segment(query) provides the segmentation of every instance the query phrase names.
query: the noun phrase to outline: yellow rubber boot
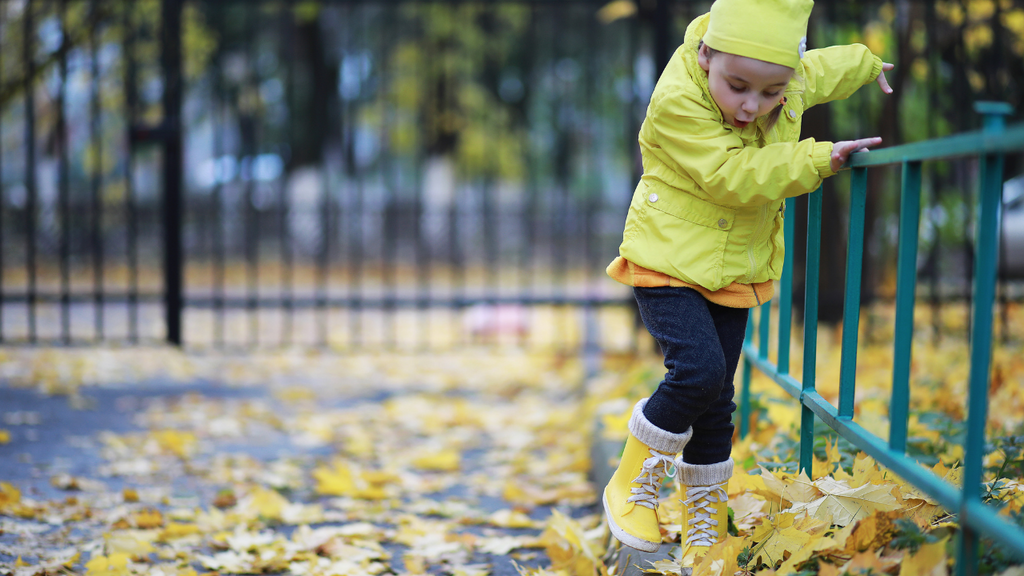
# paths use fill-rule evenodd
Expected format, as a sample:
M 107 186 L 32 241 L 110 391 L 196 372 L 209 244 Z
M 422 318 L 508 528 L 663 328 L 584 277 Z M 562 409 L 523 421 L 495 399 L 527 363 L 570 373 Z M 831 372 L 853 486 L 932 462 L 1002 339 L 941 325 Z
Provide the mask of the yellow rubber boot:
M 683 517 L 681 529 L 683 554 L 681 564 L 682 568 L 692 568 L 697 565 L 712 545 L 726 538 L 728 526 L 728 482 L 732 475 L 734 461 L 730 459 L 724 462 L 708 465 L 693 465 L 679 462 L 677 473 L 685 498 L 683 502 Z
M 690 430 L 680 434 L 670 433 L 655 426 L 642 415 L 646 399 L 635 404 L 629 424 L 630 435 L 627 440 L 622 457 L 616 470 L 604 491 L 603 502 L 611 533 L 621 542 L 627 546 L 643 551 L 653 552 L 658 550 L 662 540 L 658 517 L 658 496 L 663 479 L 674 472 L 674 459 L 692 435 Z

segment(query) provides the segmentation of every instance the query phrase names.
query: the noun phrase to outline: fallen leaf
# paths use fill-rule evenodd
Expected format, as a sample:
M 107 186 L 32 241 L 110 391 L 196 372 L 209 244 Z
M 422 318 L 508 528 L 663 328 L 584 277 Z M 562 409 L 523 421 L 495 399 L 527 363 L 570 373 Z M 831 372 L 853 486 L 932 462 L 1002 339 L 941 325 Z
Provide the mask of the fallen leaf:
M 127 516 L 115 522 L 112 526 L 116 529 L 127 529 L 131 528 L 144 529 L 158 528 L 164 525 L 165 520 L 160 510 L 150 509 L 132 512 Z
M 760 519 L 765 517 L 768 504 L 765 500 L 751 493 L 744 493 L 730 498 L 728 503 L 734 514 L 734 521 L 738 529 L 745 531 L 754 527 L 760 523 Z
M 100 556 L 93 558 L 85 565 L 88 576 L 127 576 L 130 572 L 129 565 L 130 555 L 126 553 L 115 553 L 108 556 Z
M 852 554 L 882 547 L 891 542 L 896 531 L 894 520 L 905 515 L 904 511 L 900 510 L 877 511 L 857 522 L 848 538 L 842 543 L 846 552 Z
M 708 576 L 733 576 L 739 569 L 737 558 L 740 552 L 748 545 L 745 539 L 741 537 L 729 536 L 710 547 L 698 565 L 694 567 L 693 573 Z
M 161 448 L 172 453 L 180 458 L 185 459 L 191 457 L 198 447 L 198 439 L 194 433 L 175 430 L 162 430 L 152 432 L 152 437 Z
M 783 563 L 776 572 L 780 575 L 791 574 L 802 564 L 822 552 L 831 550 L 835 548 L 837 544 L 834 539 L 826 537 L 812 538 L 808 544 L 794 551 Z
M 917 552 L 904 558 L 900 566 L 899 576 L 948 576 L 948 565 L 949 561 L 946 551 L 948 536 L 936 542 L 922 545 Z
M 337 496 L 349 496 L 371 500 L 379 500 L 389 497 L 382 484 L 372 482 L 369 480 L 390 480 L 390 475 L 368 476 L 340 461 L 335 461 L 331 467 L 320 467 L 314 470 L 312 474 L 316 481 L 316 490 L 318 494 Z
M 158 533 L 156 530 L 150 530 L 131 529 L 112 532 L 104 535 L 104 539 L 107 553 L 123 553 L 133 557 L 137 557 L 145 555 L 156 550 L 152 544 L 156 540 Z
M 598 558 L 603 552 L 600 541 L 590 541 L 584 528 L 575 520 L 554 509 L 546 527 L 539 540 L 544 546 L 555 570 L 568 570 L 571 574 L 582 575 L 596 574 L 599 566 L 604 566 Z
M 434 452 L 423 454 L 413 459 L 412 464 L 419 469 L 431 471 L 456 471 L 459 469 L 461 456 L 459 452 L 455 450 L 440 450 Z
M 887 569 L 876 552 L 872 551 L 867 551 L 854 555 L 841 569 L 841 573 L 860 574 L 882 573 Z
M 796 515 L 790 512 L 778 513 L 773 519 L 765 519 L 760 526 L 755 529 L 751 537 L 757 544 L 752 550 L 752 558 L 759 564 L 765 564 L 774 567 L 798 550 L 806 546 L 815 536 L 810 533 L 795 526 Z
M 241 510 L 256 517 L 274 520 L 280 520 L 284 509 L 289 505 L 289 501 L 277 491 L 266 489 L 258 486 L 252 488 L 245 498 L 241 500 L 236 508 Z
M 762 466 L 761 471 L 761 477 L 764 482 L 766 491 L 762 494 L 768 502 L 782 510 L 789 508 L 798 503 L 809 503 L 821 497 L 822 493 L 803 472 L 790 482 L 778 477 L 770 471 Z
M 845 484 L 826 477 L 815 481 L 815 486 L 825 495 L 812 502 L 794 504 L 790 511 L 796 513 L 803 512 L 839 526 L 845 526 L 878 511 L 889 511 L 899 509 L 899 504 L 891 492 L 895 485 L 888 484 L 882 485 L 866 484 L 854 489 Z
M 20 490 L 11 484 L 4 482 L 0 482 L 0 507 L 4 507 L 8 505 L 20 502 L 21 496 Z

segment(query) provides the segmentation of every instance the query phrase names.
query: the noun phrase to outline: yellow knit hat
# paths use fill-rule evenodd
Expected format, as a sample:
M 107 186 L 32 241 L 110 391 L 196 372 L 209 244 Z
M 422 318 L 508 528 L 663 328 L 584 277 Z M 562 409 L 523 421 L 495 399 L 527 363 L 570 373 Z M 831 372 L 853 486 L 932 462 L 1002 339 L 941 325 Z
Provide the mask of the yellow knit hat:
M 704 43 L 715 50 L 778 64 L 796 69 L 806 49 L 806 33 L 809 16 L 813 5 L 813 0 L 717 0 L 712 4 L 708 28 L 703 37 Z

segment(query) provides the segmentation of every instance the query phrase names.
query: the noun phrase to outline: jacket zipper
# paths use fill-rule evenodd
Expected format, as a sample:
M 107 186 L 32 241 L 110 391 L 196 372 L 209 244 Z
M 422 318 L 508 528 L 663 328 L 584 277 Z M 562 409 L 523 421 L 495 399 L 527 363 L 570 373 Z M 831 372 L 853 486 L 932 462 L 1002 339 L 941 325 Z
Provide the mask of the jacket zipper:
M 766 220 L 767 204 L 761 206 L 759 213 L 759 221 L 752 239 L 748 247 L 748 255 L 750 266 L 750 271 L 748 275 L 748 284 L 751 283 L 756 272 L 756 260 L 754 254 L 754 247 L 758 242 Z

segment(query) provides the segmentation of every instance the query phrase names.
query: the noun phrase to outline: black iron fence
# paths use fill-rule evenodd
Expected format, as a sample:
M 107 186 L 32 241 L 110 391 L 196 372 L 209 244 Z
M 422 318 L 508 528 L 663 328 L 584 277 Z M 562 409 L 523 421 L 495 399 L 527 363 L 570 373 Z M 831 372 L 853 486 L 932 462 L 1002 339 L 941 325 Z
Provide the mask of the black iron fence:
M 658 72 L 693 17 L 707 10 L 711 2 L 554 1 L 484 2 L 400 2 L 172 0 L 4 0 L 0 10 L 0 343 L 163 342 L 200 347 L 290 346 L 435 348 L 484 342 L 529 346 L 631 348 L 636 335 L 629 290 L 604 277 L 603 268 L 615 253 L 638 170 L 637 130 Z M 812 45 L 861 40 L 899 64 L 893 83 L 907 95 L 900 104 L 865 93 L 807 120 L 804 128 L 840 138 L 893 129 L 892 143 L 961 130 L 976 120 L 957 107 L 979 95 L 1017 102 L 1024 13 L 1017 3 L 998 2 L 980 11 L 973 3 L 877 2 L 819 2 L 812 25 Z M 937 285 L 957 280 L 958 266 L 932 266 Z M 937 198 L 962 193 L 937 178 Z M 885 205 L 868 222 L 885 222 Z

